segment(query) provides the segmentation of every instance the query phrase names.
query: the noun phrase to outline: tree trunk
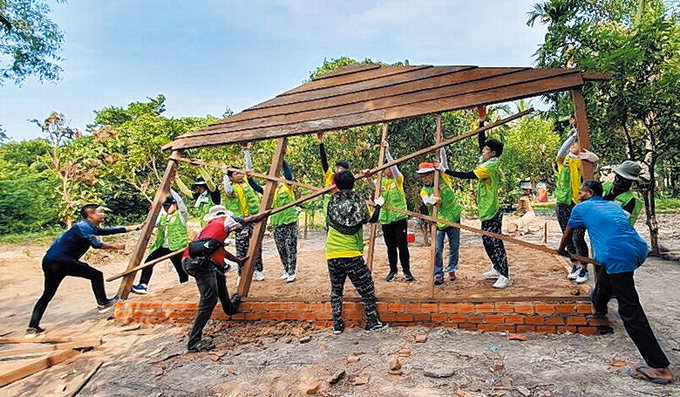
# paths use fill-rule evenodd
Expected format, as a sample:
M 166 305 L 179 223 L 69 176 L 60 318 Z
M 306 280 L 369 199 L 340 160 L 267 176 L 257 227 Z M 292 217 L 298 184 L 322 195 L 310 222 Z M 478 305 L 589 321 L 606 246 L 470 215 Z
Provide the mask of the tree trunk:
M 643 123 L 647 132 L 646 146 L 647 152 L 645 160 L 649 168 L 649 183 L 646 188 L 643 196 L 645 204 L 646 221 L 650 234 L 651 256 L 658 256 L 660 255 L 658 236 L 659 238 L 658 222 L 656 216 L 656 208 L 655 204 L 656 190 L 656 180 L 655 171 L 658 158 L 657 150 L 658 149 L 654 133 L 650 127 L 645 123 Z

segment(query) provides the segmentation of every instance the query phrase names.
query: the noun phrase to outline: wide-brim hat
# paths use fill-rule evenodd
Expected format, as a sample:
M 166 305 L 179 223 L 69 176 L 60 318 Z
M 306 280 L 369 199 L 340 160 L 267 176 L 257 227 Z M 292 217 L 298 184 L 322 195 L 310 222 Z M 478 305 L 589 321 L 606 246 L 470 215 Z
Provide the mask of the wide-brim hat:
M 578 157 L 582 160 L 584 160 L 594 164 L 598 162 L 599 161 L 599 157 L 594 153 L 589 151 L 585 151 L 582 153 L 580 153 Z
M 206 186 L 207 188 L 207 182 L 202 177 L 198 177 L 193 184 L 192 187 L 199 186 Z
M 208 222 L 216 218 L 227 216 L 233 216 L 233 213 L 225 208 L 223 205 L 216 205 L 212 207 L 211 207 L 208 213 L 204 216 L 203 220 L 207 222 Z
M 436 171 L 435 170 L 434 164 L 430 162 L 423 162 L 419 164 L 419 168 L 416 172 L 416 173 L 421 174 L 426 174 L 432 172 Z
M 630 160 L 626 160 L 620 165 L 614 168 L 613 171 L 618 175 L 626 179 L 630 180 L 635 181 L 639 180 L 639 177 L 642 171 L 641 166 L 636 162 Z

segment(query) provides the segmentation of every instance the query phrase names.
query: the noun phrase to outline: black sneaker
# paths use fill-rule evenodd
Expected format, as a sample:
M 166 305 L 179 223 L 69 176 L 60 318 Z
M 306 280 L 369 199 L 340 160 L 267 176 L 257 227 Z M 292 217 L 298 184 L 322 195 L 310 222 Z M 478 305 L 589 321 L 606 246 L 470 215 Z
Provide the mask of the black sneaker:
M 336 335 L 342 334 L 344 331 L 344 324 L 340 323 L 335 323 L 333 329 L 333 334 Z
M 36 336 L 41 333 L 45 331 L 45 329 L 38 326 L 34 327 L 31 327 L 27 328 L 26 332 L 25 337 L 32 337 Z
M 404 281 L 409 282 L 417 281 L 416 280 L 411 273 L 405 273 L 403 279 L 404 277 Z
M 397 273 L 395 272 L 391 272 L 387 275 L 386 280 L 388 282 L 390 282 L 396 279 L 397 275 Z
M 365 331 L 370 332 L 375 332 L 384 330 L 388 328 L 389 326 L 388 324 L 380 322 L 379 322 L 366 326 Z
M 443 276 L 441 275 L 436 275 L 434 279 L 434 285 L 442 285 L 444 282 Z
M 112 298 L 108 300 L 105 304 L 98 305 L 98 309 L 99 313 L 104 313 L 111 309 L 120 299 L 117 295 Z
M 188 348 L 189 353 L 190 352 L 205 352 L 213 350 L 215 347 L 212 343 L 202 340 L 201 340 L 193 346 Z

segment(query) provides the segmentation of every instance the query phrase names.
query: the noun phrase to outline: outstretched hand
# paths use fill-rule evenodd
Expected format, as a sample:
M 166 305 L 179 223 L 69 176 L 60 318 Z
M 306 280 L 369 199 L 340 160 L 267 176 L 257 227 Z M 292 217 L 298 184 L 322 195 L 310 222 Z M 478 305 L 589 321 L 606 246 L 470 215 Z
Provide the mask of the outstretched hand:
M 324 139 L 325 133 L 323 132 L 317 132 L 316 136 L 319 141 L 323 141 Z
M 482 105 L 478 106 L 477 107 L 478 117 L 479 121 L 483 121 L 486 119 L 487 111 L 486 106 Z

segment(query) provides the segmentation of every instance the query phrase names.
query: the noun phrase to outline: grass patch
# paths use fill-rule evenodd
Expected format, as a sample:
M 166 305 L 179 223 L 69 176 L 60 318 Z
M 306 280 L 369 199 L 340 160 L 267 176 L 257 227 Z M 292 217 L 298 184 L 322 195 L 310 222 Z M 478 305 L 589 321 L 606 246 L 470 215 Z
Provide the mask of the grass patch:
M 680 213 L 680 198 L 656 198 L 656 209 L 657 213 L 669 214 L 676 213 Z
M 30 233 L 23 233 L 0 235 L 0 244 L 49 244 L 64 231 L 58 227 L 53 229 L 48 229 L 40 232 Z

